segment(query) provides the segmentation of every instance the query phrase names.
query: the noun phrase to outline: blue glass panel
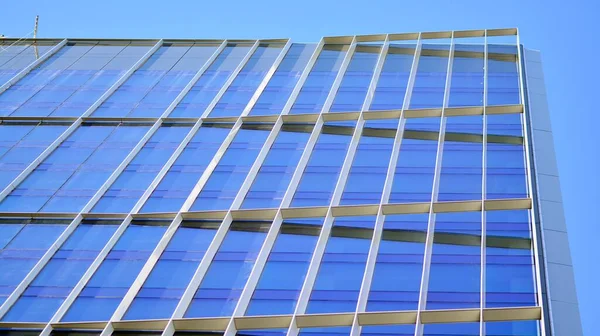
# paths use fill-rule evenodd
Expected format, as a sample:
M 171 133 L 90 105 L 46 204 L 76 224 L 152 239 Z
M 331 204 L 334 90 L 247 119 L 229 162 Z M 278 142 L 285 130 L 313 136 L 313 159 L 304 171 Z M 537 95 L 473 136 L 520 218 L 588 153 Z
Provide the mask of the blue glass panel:
M 35 45 L 23 44 L 16 44 L 12 41 L 2 41 L 0 44 L 2 51 L 0 54 L 0 86 L 7 82 L 22 70 L 43 55 L 53 47 L 55 43 L 47 43 L 39 41 Z
M 387 174 L 388 167 L 396 133 L 396 126 L 392 124 L 397 122 L 397 120 L 389 120 L 393 128 L 384 130 L 377 127 L 383 120 L 370 120 L 365 123 L 362 133 L 343 193 L 340 204 L 344 205 L 355 204 L 379 204 L 381 200 L 381 196 Z
M 351 327 L 342 326 L 344 327 L 322 327 L 308 328 L 304 328 L 300 330 L 299 336 L 346 336 L 350 335 Z
M 224 210 L 228 209 L 236 196 L 250 169 L 262 147 L 269 133 L 271 125 L 257 125 L 250 124 L 242 126 L 237 133 L 200 193 L 191 208 L 192 211 L 199 210 Z
M 539 325 L 539 321 L 505 321 L 501 322 L 485 322 L 485 336 L 537 336 L 541 335 L 541 333 Z
M 443 149 L 440 182 L 438 198 L 439 201 L 478 200 L 482 198 L 482 143 L 464 142 L 456 142 L 448 140 L 449 136 L 447 133 Z
M 166 230 L 166 226 L 148 226 L 131 224 L 125 231 L 71 306 L 63 318 L 63 321 L 105 321 L 109 319 L 130 287 L 153 250 Z
M 487 115 L 487 131 L 488 135 L 504 135 L 522 137 L 523 135 L 522 114 L 500 114 L 496 115 Z
M 440 213 L 436 214 L 434 241 L 431 260 L 430 273 L 426 309 L 444 309 L 475 308 L 480 307 L 481 244 L 481 212 L 458 212 L 454 213 Z
M 281 202 L 308 140 L 313 127 L 313 125 L 301 125 L 291 124 L 289 125 L 283 125 L 279 134 L 270 149 L 247 194 L 242 204 L 241 208 L 278 208 Z
M 0 211 L 34 212 L 38 211 L 51 212 L 79 212 L 142 137 L 149 128 L 145 126 L 106 126 L 94 125 L 88 126 L 84 125 L 80 127 L 70 136 L 0 203 Z
M 91 46 L 82 44 L 72 43 L 64 47 L 44 63 L 32 71 L 8 91 L 15 91 L 8 94 L 5 113 L 15 116 L 79 116 L 84 112 L 121 76 L 150 49 L 149 45 L 106 46 L 100 45 Z M 4 100 L 2 94 L 0 101 Z
M 296 114 L 317 113 L 321 112 L 332 85 L 340 69 L 341 65 L 349 47 L 348 45 L 325 45 L 319 55 L 291 109 L 289 114 Z
M 415 332 L 415 325 L 378 325 L 376 326 L 363 326 L 361 332 L 361 336 L 413 336 Z
M 204 123 L 188 144 L 148 199 L 141 210 L 141 212 L 175 212 L 179 210 L 226 137 L 229 134 L 231 125 L 227 124 L 208 124 Z
M 409 107 L 412 109 L 427 108 L 437 108 L 442 107 L 445 89 L 449 54 L 449 46 L 441 45 L 434 45 L 424 44 L 422 48 Z
M 156 176 L 190 130 L 190 127 L 184 127 L 166 126 L 162 125 L 152 136 L 146 143 L 140 151 L 100 199 L 91 211 L 93 212 L 106 213 L 126 213 L 130 212 L 139 199 L 150 185 Z
M 401 142 L 399 154 L 396 164 L 389 203 L 429 202 L 431 198 L 435 168 L 437 151 L 437 140 L 424 140 L 407 138 L 412 135 L 405 130 L 404 137 Z
M 314 250 L 320 231 L 320 227 L 308 227 L 296 224 L 293 219 L 288 219 L 283 225 L 268 258 L 246 312 L 247 316 L 262 315 L 292 314 L 302 287 Z M 321 224 L 324 218 L 319 218 Z
M 486 179 L 486 198 L 493 199 L 526 198 L 528 194 L 524 146 L 520 144 L 501 144 L 488 142 L 486 156 L 487 162 Z
M 391 44 L 388 51 L 377 85 L 371 105 L 368 110 L 384 110 L 401 109 L 403 105 L 415 51 L 415 45 L 397 45 Z
M 200 117 L 225 83 L 229 77 L 251 48 L 251 44 L 235 43 L 229 43 L 222 51 L 212 64 L 206 70 L 183 99 L 170 114 L 169 117 Z
M 3 321 L 30 322 L 45 322 L 49 321 L 103 247 L 118 227 L 114 225 L 89 225 L 84 222 L 76 228 L 66 241 L 48 262 L 37 276 L 3 318 Z
M 517 60 L 517 46 L 495 45 L 490 44 L 488 47 L 488 73 L 487 77 L 488 81 L 487 105 L 508 105 L 520 103 L 520 90 L 518 69 Z
M 55 220 L 55 224 L 50 223 L 46 224 L 38 222 L 34 222 L 27 224 L 29 222 L 17 223 L 12 221 L 7 224 L 2 226 L 0 233 L 3 239 L 4 247 L 0 242 L 0 270 L 0 304 L 7 298 L 64 230 L 68 223 L 61 223 Z M 15 233 L 15 228 L 19 229 Z
M 368 225 L 373 227 L 375 219 L 373 215 L 368 217 L 359 217 L 355 219 L 351 217 L 340 217 L 336 218 L 320 265 L 307 307 L 306 313 L 321 313 L 354 312 L 356 307 L 371 241 L 372 229 L 357 229 L 355 225 Z M 352 232 L 362 232 L 354 237 L 350 236 Z M 367 220 L 371 223 L 363 223 Z M 356 223 L 356 219 L 360 220 Z
M 376 261 L 366 311 L 417 310 L 421 281 L 425 237 L 427 230 L 428 214 L 411 214 L 409 215 L 388 215 L 385 219 L 382 236 Z
M 486 258 L 486 307 L 502 307 L 535 306 L 537 302 L 536 294 L 534 262 L 531 241 L 529 210 L 503 210 L 501 211 L 486 211 L 486 231 L 487 235 Z M 496 242 L 513 242 L 511 247 L 503 247 Z
M 10 123 L 0 124 L 0 189 L 4 189 L 8 185 L 56 139 L 68 126 L 59 125 L 41 125 L 36 127 L 35 125 L 11 125 Z
M 330 110 L 332 112 L 339 112 L 360 111 L 362 106 L 372 79 L 374 70 L 381 50 L 381 46 L 374 46 L 358 45 L 346 70 L 343 77 Z
M 184 317 L 228 316 L 232 314 L 235 307 L 252 269 L 265 238 L 269 226 L 245 222 L 233 222 L 200 285 Z
M 480 336 L 480 322 L 473 322 L 471 323 L 438 323 L 428 324 L 424 325 L 424 330 L 423 336 Z
M 316 47 L 316 44 L 304 44 L 294 43 L 291 47 L 273 75 L 250 112 L 250 115 L 270 115 L 279 114 L 283 109 L 294 88 Z
M 354 131 L 354 122 L 349 126 L 340 126 L 328 123 L 323 126 L 321 133 L 312 151 L 311 155 L 292 200 L 291 206 L 322 206 L 329 205 L 342 166 Z
M 195 45 L 171 43 L 163 45 L 110 96 L 93 114 L 93 116 L 104 117 L 160 117 L 165 110 L 198 70 L 217 48 L 218 44 Z
M 287 333 L 287 329 L 254 329 L 252 330 L 240 330 L 235 334 L 238 336 L 285 336 Z
M 209 117 L 226 117 L 239 116 L 242 112 L 250 100 L 277 57 L 280 53 L 283 46 L 282 44 L 260 44 L 246 63 L 210 113 Z
M 170 318 L 175 308 L 212 240 L 220 222 L 183 222 L 167 246 L 140 290 L 137 294 L 124 317 L 125 320 L 151 319 Z M 154 307 L 152 310 L 147 307 Z M 188 227 L 184 225 L 194 225 Z
M 454 57 L 452 65 L 452 75 L 449 96 L 449 107 L 478 106 L 483 106 L 484 76 L 484 45 L 455 45 Z

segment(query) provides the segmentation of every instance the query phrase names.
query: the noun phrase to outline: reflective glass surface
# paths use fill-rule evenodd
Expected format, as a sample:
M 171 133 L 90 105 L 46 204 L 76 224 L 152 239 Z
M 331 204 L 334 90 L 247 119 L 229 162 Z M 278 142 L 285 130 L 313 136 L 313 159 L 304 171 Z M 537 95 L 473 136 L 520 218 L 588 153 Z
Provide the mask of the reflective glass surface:
M 14 44 L 8 41 L 0 41 L 0 48 L 2 48 L 2 52 L 0 52 L 0 86 L 7 82 L 30 64 L 40 58 L 54 46 L 53 43 L 38 43 L 34 45 L 28 44 Z
M 390 44 L 374 94 L 369 110 L 389 110 L 402 108 L 407 88 L 415 51 L 415 45 Z

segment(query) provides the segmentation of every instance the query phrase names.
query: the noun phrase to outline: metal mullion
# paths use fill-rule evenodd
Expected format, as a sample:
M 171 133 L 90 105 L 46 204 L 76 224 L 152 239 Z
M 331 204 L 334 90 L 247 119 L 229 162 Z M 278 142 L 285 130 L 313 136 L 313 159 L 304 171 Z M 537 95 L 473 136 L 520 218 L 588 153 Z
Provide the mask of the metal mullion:
M 241 114 L 242 117 L 247 116 L 250 112 L 256 103 L 266 87 L 270 81 L 272 77 L 277 70 L 290 48 L 292 44 L 289 38 L 286 43 L 282 49 L 272 65 L 259 85 L 253 95 L 244 109 Z
M 185 97 L 194 86 L 201 77 L 212 64 L 221 53 L 227 45 L 227 39 L 220 44 L 220 45 L 207 60 L 204 64 L 195 74 L 186 85 L 161 116 L 161 118 L 167 118 L 169 115 L 178 105 Z
M 481 249 L 480 254 L 481 258 L 480 275 L 480 316 L 482 317 L 480 323 L 480 336 L 485 336 L 485 323 L 483 320 L 483 314 L 486 304 L 486 261 L 487 229 L 485 205 L 487 185 L 487 117 L 486 108 L 487 104 L 488 74 L 488 69 L 487 62 L 488 56 L 487 29 L 484 32 L 484 74 L 483 111 L 482 119 L 483 125 L 482 133 L 483 137 L 482 150 L 482 190 L 481 223 Z
M 454 32 L 452 32 L 446 75 L 445 89 L 442 110 L 440 120 L 440 127 L 436 159 L 436 163 L 433 184 L 430 208 L 428 220 L 427 235 L 425 245 L 424 258 L 419 297 L 416 326 L 415 329 L 415 336 L 422 336 L 424 327 L 421 321 L 421 312 L 425 310 L 427 299 L 429 280 L 435 225 L 435 219 L 436 215 L 433 210 L 433 204 L 437 201 L 441 172 L 442 157 L 444 147 L 446 124 L 445 109 L 448 105 L 451 81 L 454 49 Z
M 309 61 L 305 67 L 292 92 L 285 105 L 282 110 L 281 115 L 287 115 L 290 111 L 294 104 L 305 82 L 316 62 L 323 48 L 325 43 L 322 37 L 314 51 Z
M 245 66 L 256 50 L 260 44 L 260 40 L 256 40 L 256 41 L 244 57 L 230 75 L 209 105 L 207 107 L 201 117 L 202 118 L 207 118 L 213 110 L 216 105 L 228 89 L 239 73 Z
M 531 175 L 535 165 L 531 151 L 533 144 L 533 139 L 530 139 L 530 131 L 532 126 L 529 123 L 529 110 L 525 108 L 525 76 L 523 67 L 524 63 L 523 55 L 520 40 L 520 35 L 517 29 L 516 37 L 517 39 L 517 62 L 519 78 L 521 104 L 523 104 L 523 113 L 521 116 L 523 126 L 524 146 L 527 171 L 527 179 L 529 196 L 532 200 L 532 204 L 530 212 L 531 230 L 533 253 L 535 265 L 534 269 L 536 278 L 537 300 L 539 306 L 547 305 L 550 312 L 549 316 L 545 316 L 543 308 L 539 325 L 542 336 L 554 334 L 554 323 L 553 325 L 550 291 L 546 291 L 547 300 L 545 301 L 542 294 L 542 288 L 549 288 L 548 277 L 545 277 L 544 287 L 542 287 L 541 272 L 540 268 L 543 263 L 545 271 L 547 268 L 547 260 L 544 258 L 540 258 L 540 250 L 544 251 L 544 247 L 538 240 L 538 230 L 540 229 L 537 224 L 538 207 L 541 207 L 537 189 L 539 187 L 534 188 L 533 179 L 538 177 Z M 548 318 L 549 326 L 548 331 L 546 325 L 546 318 Z M 533 199 L 535 194 L 535 201 Z
M 338 90 L 340 86 L 345 74 L 354 54 L 357 45 L 356 36 L 354 36 L 347 52 L 344 58 L 336 76 L 333 82 L 328 95 L 323 105 L 321 113 L 328 113 L 332 105 Z
M 399 120 L 387 171 L 378 212 L 376 216 L 373 232 L 373 236 L 367 259 L 356 310 L 357 314 L 366 310 L 367 303 L 373 276 L 385 219 L 382 209 L 382 205 L 388 202 L 390 195 L 395 171 L 395 167 L 399 152 L 405 122 L 403 115 L 404 109 L 408 107 L 404 98 L 403 107 Z M 416 47 L 410 73 L 405 97 L 412 89 L 420 52 L 420 47 Z M 386 39 L 378 63 L 375 76 L 378 80 L 389 48 L 389 35 L 386 35 Z M 363 107 L 363 112 L 369 108 L 374 95 L 377 83 L 372 81 L 367 98 Z M 362 328 L 358 323 L 358 315 L 355 315 L 350 335 L 355 336 L 360 335 Z M 420 39 L 416 42 L 419 46 Z
M 0 307 L 0 319 L 4 316 L 32 282 L 46 265 L 63 244 L 70 236 L 81 222 L 83 218 L 81 214 L 79 214 L 73 220 L 65 229 L 62 233 L 54 242 L 28 273 L 6 300 Z
M 74 132 L 77 127 L 83 122 L 83 118 L 87 117 L 97 109 L 113 92 L 117 90 L 120 85 L 130 77 L 132 73 L 140 67 L 162 44 L 162 40 L 160 40 L 125 73 L 97 100 L 66 130 L 30 164 L 0 193 L 0 203 L 11 192 L 44 160 L 70 135 Z
M 40 65 L 52 56 L 58 52 L 61 48 L 67 44 L 68 39 L 64 39 L 56 45 L 39 58 L 34 61 L 10 79 L 0 87 L 0 94 L 1 94 L 28 74 L 32 70 Z

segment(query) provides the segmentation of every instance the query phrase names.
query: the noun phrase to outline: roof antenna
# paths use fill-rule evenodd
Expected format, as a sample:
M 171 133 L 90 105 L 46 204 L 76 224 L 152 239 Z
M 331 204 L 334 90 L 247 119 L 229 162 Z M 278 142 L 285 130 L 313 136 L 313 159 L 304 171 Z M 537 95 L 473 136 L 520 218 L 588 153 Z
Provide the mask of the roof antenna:
M 34 28 L 33 33 L 33 37 L 34 41 L 33 41 L 35 56 L 37 60 L 39 57 L 39 53 L 37 45 L 37 40 L 36 42 L 37 37 L 38 25 L 39 19 L 39 15 L 36 15 L 35 20 Z

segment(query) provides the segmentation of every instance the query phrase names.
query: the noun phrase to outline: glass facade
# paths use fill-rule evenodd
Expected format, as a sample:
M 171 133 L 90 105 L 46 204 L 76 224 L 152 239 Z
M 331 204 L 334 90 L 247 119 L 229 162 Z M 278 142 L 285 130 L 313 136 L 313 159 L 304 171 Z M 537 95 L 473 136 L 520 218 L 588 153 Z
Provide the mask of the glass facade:
M 488 43 L 486 31 L 467 33 L 407 34 L 346 38 L 326 38 L 320 43 L 292 43 L 287 40 L 159 40 L 69 40 L 46 55 L 55 42 L 18 43 L 0 51 L 0 86 L 41 56 L 41 62 L 0 94 L 0 333 L 28 332 L 57 335 L 126 334 L 155 334 L 172 335 L 444 335 L 552 336 L 546 314 L 546 288 L 538 238 L 537 195 L 533 187 L 529 135 L 520 46 Z

